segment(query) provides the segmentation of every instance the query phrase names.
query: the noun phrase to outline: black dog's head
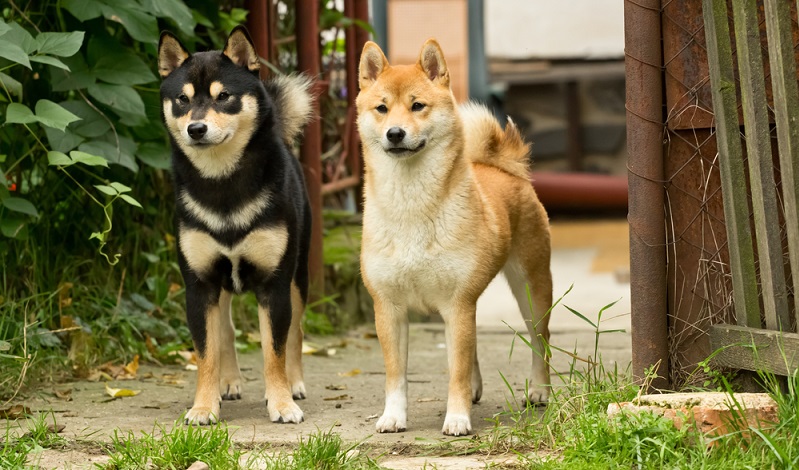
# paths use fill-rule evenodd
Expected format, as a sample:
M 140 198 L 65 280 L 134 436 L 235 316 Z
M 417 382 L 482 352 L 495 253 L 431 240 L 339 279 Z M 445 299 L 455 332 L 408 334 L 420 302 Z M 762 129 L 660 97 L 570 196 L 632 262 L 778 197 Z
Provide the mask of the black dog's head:
M 177 38 L 168 32 L 162 34 L 159 45 L 158 58 L 159 73 L 163 79 L 161 87 L 162 112 L 164 121 L 174 142 L 204 176 L 215 178 L 226 176 L 233 171 L 245 147 L 268 112 L 268 97 L 258 76 L 260 65 L 255 48 L 245 28 L 240 25 L 232 31 L 222 51 L 212 51 L 189 54 Z

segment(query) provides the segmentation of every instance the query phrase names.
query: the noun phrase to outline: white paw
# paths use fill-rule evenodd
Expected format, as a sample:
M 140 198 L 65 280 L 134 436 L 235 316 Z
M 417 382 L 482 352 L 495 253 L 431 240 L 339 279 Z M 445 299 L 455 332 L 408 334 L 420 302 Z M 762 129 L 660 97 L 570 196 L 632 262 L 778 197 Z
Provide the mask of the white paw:
M 285 401 L 277 404 L 274 400 L 270 400 L 267 404 L 267 410 L 271 421 L 279 423 L 300 423 L 305 419 L 302 411 L 298 405 L 292 401 Z
M 402 415 L 385 412 L 376 423 L 376 430 L 380 433 L 387 433 L 404 432 L 406 429 L 406 417 L 403 413 Z
M 550 391 L 549 387 L 537 387 L 535 388 L 531 388 L 528 390 L 528 394 L 527 398 L 529 403 L 533 405 L 544 405 L 548 402 Z
M 305 387 L 304 382 L 300 381 L 291 385 L 292 396 L 296 400 L 301 399 L 305 399 L 307 395 Z
M 186 413 L 184 423 L 190 425 L 205 425 L 216 424 L 218 421 L 220 410 L 218 406 L 214 409 L 206 407 L 200 407 L 194 406 Z
M 445 418 L 444 424 L 442 430 L 445 435 L 454 436 L 461 436 L 468 435 L 472 430 L 469 416 L 467 415 L 448 413 Z
M 241 381 L 240 377 L 233 379 L 223 379 L 220 383 L 220 392 L 222 400 L 236 400 L 241 399 L 242 388 Z

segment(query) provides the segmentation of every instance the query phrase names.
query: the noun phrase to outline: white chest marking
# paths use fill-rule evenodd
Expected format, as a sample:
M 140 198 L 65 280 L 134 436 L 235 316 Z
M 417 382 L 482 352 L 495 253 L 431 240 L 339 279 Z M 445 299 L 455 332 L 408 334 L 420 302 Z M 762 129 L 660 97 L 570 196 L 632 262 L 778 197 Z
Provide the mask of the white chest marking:
M 264 209 L 268 207 L 271 202 L 271 194 L 268 190 L 264 189 L 260 194 L 247 203 L 237 208 L 230 213 L 221 213 L 208 208 L 204 206 L 190 195 L 186 190 L 182 191 L 180 196 L 182 201 L 190 213 L 206 225 L 211 230 L 217 232 L 227 229 L 246 229 Z
M 245 260 L 263 271 L 274 271 L 282 259 L 286 249 L 288 238 L 288 232 L 285 226 L 280 226 L 254 230 L 238 243 L 231 247 L 223 245 L 207 233 L 197 230 L 180 228 L 180 249 L 190 268 L 201 277 L 210 269 L 215 261 L 221 256 L 228 258 L 232 265 L 232 280 L 235 291 L 240 292 L 243 286 L 239 273 L 240 261 Z

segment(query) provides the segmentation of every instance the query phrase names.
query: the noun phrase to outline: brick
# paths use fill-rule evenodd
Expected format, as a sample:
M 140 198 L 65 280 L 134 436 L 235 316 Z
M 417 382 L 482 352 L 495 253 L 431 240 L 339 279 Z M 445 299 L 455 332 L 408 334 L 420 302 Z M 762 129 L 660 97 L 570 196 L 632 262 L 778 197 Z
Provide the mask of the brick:
M 771 426 L 779 421 L 777 403 L 766 393 L 738 393 L 732 394 L 717 392 L 704 392 L 702 393 L 682 393 L 647 395 L 641 396 L 631 402 L 613 403 L 608 406 L 608 415 L 613 416 L 623 412 L 641 413 L 648 412 L 671 419 L 675 426 L 680 429 L 687 424 L 695 426 L 698 430 L 710 437 L 722 435 L 737 431 L 742 431 L 750 427 L 762 428 Z

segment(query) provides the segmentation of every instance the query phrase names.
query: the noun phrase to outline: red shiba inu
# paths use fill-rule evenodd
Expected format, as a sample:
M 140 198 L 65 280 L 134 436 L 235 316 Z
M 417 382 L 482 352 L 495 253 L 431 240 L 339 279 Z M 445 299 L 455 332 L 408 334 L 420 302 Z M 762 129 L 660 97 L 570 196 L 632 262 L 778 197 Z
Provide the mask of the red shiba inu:
M 371 41 L 365 45 L 359 67 L 358 125 L 365 158 L 365 196 L 361 264 L 365 284 L 374 300 L 377 331 L 386 364 L 386 409 L 376 425 L 377 432 L 398 432 L 406 429 L 407 407 L 408 307 L 439 312 L 445 321 L 449 368 L 449 395 L 442 433 L 455 436 L 471 433 L 470 415 L 472 403 L 481 399 L 482 381 L 476 354 L 476 301 L 499 271 L 504 273 L 523 314 L 534 347 L 528 401 L 536 403 L 546 402 L 549 394 L 548 341 L 548 312 L 552 303 L 552 283 L 550 269 L 550 235 L 547 215 L 529 181 L 529 147 L 511 122 L 504 131 L 487 109 L 475 104 L 457 105 L 451 91 L 449 71 L 440 45 L 432 38 L 423 45 L 417 64 L 391 67 L 379 47 Z M 528 301 L 527 285 L 532 295 L 532 307 Z

